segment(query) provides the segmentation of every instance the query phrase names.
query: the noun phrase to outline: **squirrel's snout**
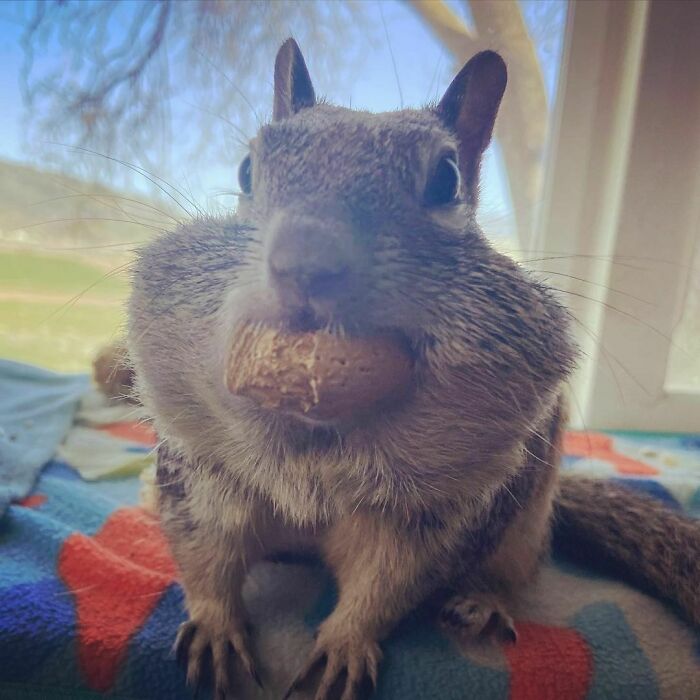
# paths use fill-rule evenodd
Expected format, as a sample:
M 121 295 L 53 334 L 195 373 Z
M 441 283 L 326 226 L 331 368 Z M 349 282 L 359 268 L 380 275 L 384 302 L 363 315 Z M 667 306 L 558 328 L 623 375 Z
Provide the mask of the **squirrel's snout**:
M 340 296 L 347 285 L 350 275 L 350 269 L 348 265 L 339 261 L 319 261 L 290 265 L 274 260 L 269 260 L 269 268 L 271 279 L 280 292 L 286 295 L 299 296 L 310 300 L 314 299 L 331 298 Z
M 351 233 L 339 225 L 330 230 L 329 225 L 306 217 L 279 222 L 272 232 L 267 262 L 269 280 L 284 308 L 297 310 L 311 308 L 316 311 L 330 312 L 352 294 L 353 281 L 357 268 L 357 258 Z

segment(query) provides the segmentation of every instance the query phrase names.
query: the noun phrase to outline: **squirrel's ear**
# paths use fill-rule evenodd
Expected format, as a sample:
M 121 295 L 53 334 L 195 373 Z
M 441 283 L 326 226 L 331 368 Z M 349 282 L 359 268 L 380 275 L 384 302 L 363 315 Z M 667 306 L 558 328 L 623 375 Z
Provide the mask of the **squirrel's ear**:
M 283 43 L 278 52 L 275 63 L 274 82 L 273 121 L 277 121 L 293 115 L 301 109 L 313 106 L 315 102 L 315 95 L 312 83 L 302 54 L 294 38 L 289 38 Z
M 481 157 L 490 140 L 499 105 L 505 89 L 507 80 L 506 64 L 498 53 L 491 51 L 484 51 L 477 54 L 468 61 L 451 83 L 437 108 L 437 113 L 445 124 L 456 133 L 459 143 L 459 153 L 460 169 L 466 188 L 466 195 L 475 202 L 476 197 L 475 193 Z

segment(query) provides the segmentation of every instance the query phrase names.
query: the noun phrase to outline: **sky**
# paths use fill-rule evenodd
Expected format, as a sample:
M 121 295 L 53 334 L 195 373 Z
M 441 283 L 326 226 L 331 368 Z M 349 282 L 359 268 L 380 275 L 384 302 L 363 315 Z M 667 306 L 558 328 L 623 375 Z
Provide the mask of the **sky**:
M 21 68 L 22 56 L 19 40 L 21 27 L 17 21 L 13 21 L 12 17 L 16 13 L 16 9 L 10 7 L 13 3 L 0 4 L 0 64 L 3 68 L 0 72 L 0 103 L 2 107 L 0 111 L 0 158 L 21 161 L 25 159 L 21 144 L 22 104 L 19 86 L 19 77 Z
M 367 0 L 366 8 L 381 40 L 367 43 L 363 66 L 348 84 L 337 86 L 328 96 L 346 105 L 377 111 L 396 109 L 403 100 L 404 106 L 419 106 L 429 100 L 439 99 L 458 67 L 410 6 L 400 0 Z M 11 0 L 6 0 L 0 4 L 0 105 L 0 159 L 37 164 L 36 155 L 25 143 L 23 129 L 25 114 L 20 87 L 20 75 L 23 57 L 21 42 L 23 22 L 31 6 Z M 564 26 L 565 8 L 562 0 L 522 0 L 523 14 L 533 37 L 543 66 L 548 97 L 553 104 L 558 71 L 559 53 Z M 488 153 L 482 174 L 482 209 L 498 220 L 501 227 L 508 233 L 513 226 L 507 182 L 497 144 Z M 187 182 L 198 201 L 207 204 L 214 193 L 231 188 L 237 165 L 219 163 L 187 175 Z M 542 10 L 545 2 L 559 6 L 557 36 L 540 39 Z M 458 0 L 449 0 L 450 7 L 469 22 L 467 4 Z M 138 190 L 147 185 L 136 180 L 128 185 Z M 309 61 L 310 72 L 314 74 L 313 61 Z M 53 57 L 47 56 L 43 60 L 51 61 Z M 139 4 L 133 2 L 134 11 Z M 172 148 L 179 146 L 175 140 Z

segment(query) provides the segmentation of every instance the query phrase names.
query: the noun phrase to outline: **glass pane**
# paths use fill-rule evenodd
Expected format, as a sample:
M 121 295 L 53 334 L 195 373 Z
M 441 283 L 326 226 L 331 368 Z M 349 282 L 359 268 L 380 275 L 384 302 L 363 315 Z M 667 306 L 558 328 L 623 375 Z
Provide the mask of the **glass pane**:
M 450 1 L 429 3 L 447 12 L 453 28 L 466 38 L 458 53 L 446 41 L 435 20 L 403 1 L 363 2 L 321 2 L 225 3 L 171 3 L 162 43 L 147 51 L 161 17 L 158 3 L 76 2 L 65 12 L 60 3 L 6 3 L 0 10 L 0 54 L 2 58 L 0 132 L 0 355 L 64 370 L 86 370 L 99 347 L 122 333 L 132 248 L 197 211 L 225 211 L 235 207 L 236 171 L 251 136 L 271 112 L 271 76 L 276 48 L 291 33 L 300 41 L 319 94 L 341 105 L 380 111 L 437 101 L 464 60 L 485 47 L 500 50 L 509 64 L 510 78 L 497 138 L 487 152 L 483 168 L 480 220 L 497 245 L 521 256 L 536 217 L 546 159 L 551 109 L 555 101 L 567 8 L 565 0 L 523 0 L 519 3 Z M 143 71 L 135 78 L 112 81 L 140 63 L 145 58 Z
M 509 69 L 509 85 L 501 107 L 496 137 L 487 151 L 482 169 L 482 187 L 479 219 L 484 229 L 498 247 L 519 259 L 527 258 L 527 248 L 537 222 L 551 134 L 552 114 L 556 100 L 567 15 L 566 0 L 521 0 L 516 3 L 506 3 L 499 0 L 453 0 L 447 5 L 462 19 L 471 35 L 474 51 L 486 48 L 498 50 L 506 59 Z M 445 86 L 453 73 L 448 71 L 443 77 Z

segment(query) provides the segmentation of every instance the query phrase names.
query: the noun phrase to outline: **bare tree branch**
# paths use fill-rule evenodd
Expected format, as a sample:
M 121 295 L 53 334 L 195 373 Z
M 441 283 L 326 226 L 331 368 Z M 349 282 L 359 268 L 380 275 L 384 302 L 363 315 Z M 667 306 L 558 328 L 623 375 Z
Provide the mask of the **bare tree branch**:
M 316 0 L 236 0 L 144 0 L 133 4 L 116 1 L 46 0 L 32 3 L 23 38 L 25 58 L 21 81 L 27 110 L 27 150 L 41 157 L 43 164 L 56 162 L 86 177 L 106 173 L 114 184 L 128 184 L 129 174 L 113 169 L 111 160 L 81 159 L 82 168 L 74 166 L 75 154 L 46 144 L 52 142 L 89 148 L 137 163 L 149 169 L 196 171 L 196 166 L 209 168 L 231 162 L 232 173 L 249 136 L 257 129 L 271 96 L 271 68 L 276 50 L 284 38 L 294 33 L 312 62 L 320 86 L 338 84 L 361 56 L 360 42 L 353 39 L 368 32 L 365 9 L 360 1 L 327 3 Z
M 455 13 L 445 3 L 432 0 L 406 0 L 432 30 L 457 61 L 461 61 L 475 51 L 477 44 L 476 37 Z

